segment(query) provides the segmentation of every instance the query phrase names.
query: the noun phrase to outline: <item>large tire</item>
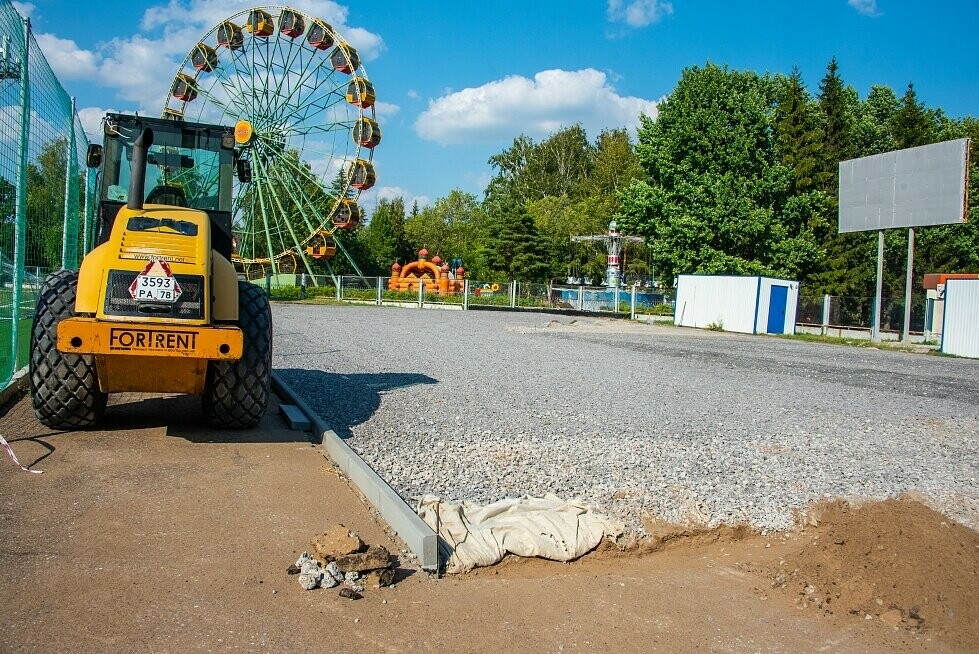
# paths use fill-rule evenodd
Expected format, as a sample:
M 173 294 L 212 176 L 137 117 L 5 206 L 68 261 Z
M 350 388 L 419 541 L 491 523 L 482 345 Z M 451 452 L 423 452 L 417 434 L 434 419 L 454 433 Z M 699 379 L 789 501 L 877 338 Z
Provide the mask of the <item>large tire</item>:
M 205 419 L 209 425 L 220 428 L 242 429 L 255 427 L 265 414 L 269 398 L 272 364 L 272 323 L 270 306 L 264 291 L 256 285 L 239 280 L 239 315 L 238 326 L 243 332 L 243 354 L 238 361 L 213 361 L 209 363 L 202 403 Z
M 94 357 L 90 355 L 63 354 L 57 350 L 57 328 L 61 320 L 73 316 L 79 272 L 72 270 L 63 270 L 50 274 L 41 286 L 35 312 L 31 335 L 30 386 L 34 410 L 40 422 L 53 429 L 76 429 L 94 426 L 103 415 L 108 395 L 100 390 Z

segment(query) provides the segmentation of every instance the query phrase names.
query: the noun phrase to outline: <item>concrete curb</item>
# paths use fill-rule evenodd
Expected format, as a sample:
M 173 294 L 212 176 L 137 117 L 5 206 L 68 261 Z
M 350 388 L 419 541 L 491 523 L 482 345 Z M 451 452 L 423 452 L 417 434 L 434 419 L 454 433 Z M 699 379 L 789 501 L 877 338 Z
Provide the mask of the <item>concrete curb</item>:
M 315 432 L 321 434 L 323 447 L 328 454 L 379 512 L 393 530 L 399 535 L 418 558 L 423 569 L 433 571 L 438 570 L 438 536 L 399 495 L 302 400 L 274 371 L 271 381 L 276 392 L 301 409 L 313 424 Z
M 15 372 L 9 384 L 0 391 L 0 408 L 5 407 L 8 403 L 27 390 L 28 384 L 27 367 Z

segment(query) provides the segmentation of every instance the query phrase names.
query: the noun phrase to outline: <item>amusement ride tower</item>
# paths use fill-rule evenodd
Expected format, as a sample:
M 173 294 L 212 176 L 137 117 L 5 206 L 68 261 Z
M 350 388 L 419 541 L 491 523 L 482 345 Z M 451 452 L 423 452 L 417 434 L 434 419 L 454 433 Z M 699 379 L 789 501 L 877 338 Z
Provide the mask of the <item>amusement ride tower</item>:
M 642 243 L 645 239 L 634 236 L 624 236 L 618 231 L 616 222 L 612 220 L 609 225 L 608 234 L 597 235 L 572 236 L 571 240 L 575 242 L 603 242 L 607 250 L 607 266 L 605 280 L 605 286 L 612 288 L 619 286 L 621 274 L 620 268 L 621 264 L 620 260 L 622 251 L 625 243 Z

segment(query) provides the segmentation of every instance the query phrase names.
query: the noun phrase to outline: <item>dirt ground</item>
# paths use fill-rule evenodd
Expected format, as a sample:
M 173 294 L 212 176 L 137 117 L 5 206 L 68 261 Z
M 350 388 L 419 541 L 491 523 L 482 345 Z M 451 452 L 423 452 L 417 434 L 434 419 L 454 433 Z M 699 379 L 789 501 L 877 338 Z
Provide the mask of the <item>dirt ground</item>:
M 398 551 L 402 547 L 306 435 L 288 430 L 272 413 L 259 430 L 233 434 L 202 431 L 197 403 L 191 398 L 130 395 L 114 401 L 102 431 L 55 433 L 37 425 L 26 399 L 0 409 L 0 433 L 11 442 L 20 459 L 45 474 L 24 474 L 2 456 L 0 469 L 0 651 L 109 651 L 562 652 L 801 652 L 973 652 L 979 633 L 979 535 L 911 500 L 898 500 L 852 507 L 838 502 L 821 507 L 799 532 L 763 535 L 731 528 L 699 533 L 657 524 L 658 538 L 624 553 L 611 546 L 571 564 L 516 560 L 463 576 L 435 579 L 403 559 L 395 587 L 366 589 L 361 600 L 340 599 L 338 589 L 305 591 L 285 571 L 315 535 L 336 524 L 346 525 L 367 542 Z

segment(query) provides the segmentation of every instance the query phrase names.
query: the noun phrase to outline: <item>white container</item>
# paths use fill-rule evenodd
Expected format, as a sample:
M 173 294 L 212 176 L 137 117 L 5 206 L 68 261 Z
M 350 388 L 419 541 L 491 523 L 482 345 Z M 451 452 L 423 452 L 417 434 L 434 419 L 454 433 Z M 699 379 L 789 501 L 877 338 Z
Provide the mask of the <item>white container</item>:
M 979 358 L 979 279 L 948 279 L 945 286 L 944 313 L 941 350 L 946 353 L 969 358 Z
M 727 331 L 751 334 L 761 333 L 784 334 L 794 334 L 799 282 L 762 277 L 682 275 L 678 277 L 674 325 L 703 328 L 718 328 Z

